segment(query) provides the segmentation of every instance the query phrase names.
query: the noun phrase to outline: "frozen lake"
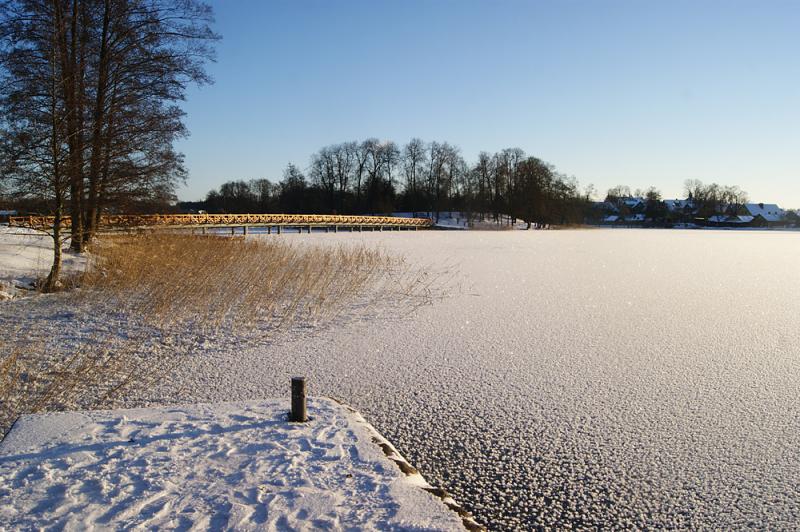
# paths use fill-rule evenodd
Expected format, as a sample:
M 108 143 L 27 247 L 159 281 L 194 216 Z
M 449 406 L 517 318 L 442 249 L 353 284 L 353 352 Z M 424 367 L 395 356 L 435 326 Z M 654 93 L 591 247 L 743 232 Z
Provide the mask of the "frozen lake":
M 447 487 L 481 521 L 496 529 L 533 526 L 742 527 L 794 528 L 800 514 L 800 233 L 640 230 L 582 230 L 538 232 L 433 232 L 283 236 L 299 243 L 366 242 L 423 263 L 456 264 L 462 289 L 406 319 L 365 320 L 256 349 L 232 349 L 215 354 L 181 380 L 198 400 L 236 400 L 285 394 L 289 374 L 307 374 L 314 394 L 338 397 L 360 409 L 433 483 Z
M 312 395 L 336 396 L 357 408 L 435 485 L 445 486 L 477 519 L 493 529 L 556 527 L 795 529 L 800 516 L 800 233 L 763 231 L 578 230 L 566 231 L 356 233 L 256 236 L 251 238 L 282 238 L 300 245 L 370 244 L 404 256 L 413 263 L 451 268 L 458 289 L 446 298 L 405 317 L 366 318 L 335 327 L 301 329 L 259 348 L 227 338 L 192 356 L 170 383 L 127 399 L 126 405 L 250 400 L 287 395 L 290 375 L 306 374 Z M 22 303 L 53 312 L 44 299 Z

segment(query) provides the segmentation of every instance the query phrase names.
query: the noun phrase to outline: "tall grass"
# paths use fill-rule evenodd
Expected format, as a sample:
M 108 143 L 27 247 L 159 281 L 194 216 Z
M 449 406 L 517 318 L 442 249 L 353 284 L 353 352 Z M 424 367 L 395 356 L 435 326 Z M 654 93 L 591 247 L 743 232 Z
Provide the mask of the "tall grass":
M 155 383 L 178 363 L 177 357 L 161 354 L 157 356 L 144 356 L 133 342 L 119 345 L 103 344 L 91 342 L 75 347 L 62 347 L 26 342 L 10 346 L 0 343 L 0 385 L 0 440 L 20 414 L 77 409 L 95 409 L 113 406 L 115 399 L 133 387 L 149 386 Z
M 216 236 L 197 236 L 153 233 L 130 237 L 107 238 L 92 249 L 92 259 L 81 281 L 82 291 L 89 298 L 99 298 L 162 326 L 179 324 L 201 330 L 261 325 L 263 331 L 286 325 L 296 319 L 323 320 L 337 314 L 344 308 L 379 297 L 401 298 L 417 304 L 427 301 L 433 292 L 426 274 L 412 271 L 403 260 L 364 246 L 335 247 L 290 245 L 281 240 L 235 238 Z
M 166 349 L 153 349 L 153 336 L 179 339 L 222 330 L 239 338 L 269 334 L 298 322 L 325 323 L 344 313 L 370 313 L 391 303 L 391 311 L 405 313 L 444 293 L 443 274 L 411 268 L 404 260 L 364 246 L 320 246 L 287 244 L 285 240 L 182 235 L 153 233 L 144 235 L 105 237 L 92 247 L 86 270 L 66 284 L 81 288 L 63 296 L 66 304 L 83 307 L 100 318 L 111 313 L 140 332 L 123 331 L 78 342 L 60 342 L 57 334 L 47 342 L 39 340 L 20 343 L 21 333 L 0 334 L 0 436 L 21 413 L 81 408 L 86 409 L 110 407 L 122 393 L 154 385 L 180 363 L 180 357 Z

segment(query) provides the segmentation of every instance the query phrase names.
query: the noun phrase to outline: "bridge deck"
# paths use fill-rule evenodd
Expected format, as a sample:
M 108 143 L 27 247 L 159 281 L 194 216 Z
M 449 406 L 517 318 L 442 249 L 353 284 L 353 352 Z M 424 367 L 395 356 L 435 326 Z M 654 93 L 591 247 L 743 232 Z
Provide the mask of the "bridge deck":
M 153 215 L 105 215 L 101 217 L 99 227 L 103 229 L 124 229 L 170 227 L 206 227 L 210 228 L 260 226 L 323 227 L 384 227 L 425 228 L 434 225 L 430 218 L 406 218 L 385 216 L 337 215 L 264 214 L 155 214 Z M 51 216 L 24 216 L 9 218 L 9 226 L 24 227 L 43 230 L 53 226 L 55 219 Z M 62 220 L 63 227 L 69 228 L 72 220 L 68 217 Z

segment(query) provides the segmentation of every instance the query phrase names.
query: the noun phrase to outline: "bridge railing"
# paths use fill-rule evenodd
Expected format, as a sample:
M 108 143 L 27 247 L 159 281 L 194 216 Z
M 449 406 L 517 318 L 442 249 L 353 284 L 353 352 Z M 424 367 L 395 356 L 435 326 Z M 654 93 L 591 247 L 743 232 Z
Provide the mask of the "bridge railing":
M 104 215 L 100 217 L 100 228 L 120 229 L 146 227 L 236 226 L 259 225 L 328 226 L 396 226 L 427 227 L 434 224 L 430 218 L 408 218 L 384 216 L 338 215 L 303 214 L 171 214 L 131 215 Z M 52 228 L 55 219 L 51 216 L 18 216 L 9 218 L 9 226 L 41 229 Z M 71 227 L 71 219 L 67 217 L 62 220 L 63 227 Z

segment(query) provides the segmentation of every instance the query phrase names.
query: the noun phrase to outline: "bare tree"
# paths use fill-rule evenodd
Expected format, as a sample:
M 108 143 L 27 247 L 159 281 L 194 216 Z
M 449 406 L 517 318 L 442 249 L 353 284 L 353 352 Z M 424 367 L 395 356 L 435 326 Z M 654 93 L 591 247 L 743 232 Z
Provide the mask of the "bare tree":
M 413 138 L 404 146 L 402 157 L 403 170 L 405 178 L 405 188 L 407 193 L 412 196 L 415 196 L 417 192 L 417 185 L 418 177 L 427 159 L 425 144 L 420 138 Z
M 44 291 L 52 291 L 57 288 L 60 271 L 63 239 L 62 230 L 70 183 L 68 167 L 71 162 L 68 118 L 65 113 L 66 101 L 59 47 L 64 29 L 50 7 L 43 2 L 29 2 L 30 6 L 22 6 L 15 3 L 0 3 L 0 35 L 3 45 L 0 55 L 3 79 L 0 100 L 3 133 L 2 156 L 4 173 L 10 177 L 17 195 L 44 199 L 54 215 L 54 224 L 50 233 L 53 240 L 53 261 L 50 272 L 42 287 Z M 25 7 L 38 7 L 35 13 L 26 13 Z M 19 35 L 26 35 L 27 39 L 21 43 L 16 40 Z
M 172 149 L 173 141 L 186 134 L 182 109 L 176 104 L 184 99 L 187 86 L 192 83 L 201 84 L 211 81 L 202 67 L 205 61 L 213 58 L 213 42 L 219 38 L 209 28 L 214 19 L 210 7 L 196 0 L 143 1 L 115 0 L 95 0 L 95 19 L 92 28 L 91 78 L 94 83 L 86 95 L 93 103 L 90 161 L 88 172 L 89 192 L 87 203 L 85 241 L 93 237 L 111 182 L 135 181 L 136 185 L 127 187 L 130 193 L 173 188 L 185 175 L 181 156 Z
M 4 166 L 12 176 L 18 193 L 48 198 L 54 216 L 54 263 L 44 288 L 51 291 L 57 285 L 60 266 L 62 219 L 68 214 L 71 220 L 71 247 L 80 252 L 94 233 L 103 205 L 114 204 L 119 209 L 130 198 L 165 201 L 172 196 L 176 181 L 183 176 L 182 157 L 171 148 L 174 140 L 185 133 L 179 103 L 184 97 L 187 84 L 208 82 L 202 63 L 212 57 L 211 43 L 218 38 L 209 28 L 212 19 L 210 7 L 196 0 L 5 0 L 0 3 L 0 72 L 4 78 L 0 94 L 3 114 Z

